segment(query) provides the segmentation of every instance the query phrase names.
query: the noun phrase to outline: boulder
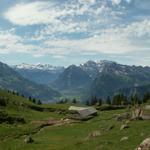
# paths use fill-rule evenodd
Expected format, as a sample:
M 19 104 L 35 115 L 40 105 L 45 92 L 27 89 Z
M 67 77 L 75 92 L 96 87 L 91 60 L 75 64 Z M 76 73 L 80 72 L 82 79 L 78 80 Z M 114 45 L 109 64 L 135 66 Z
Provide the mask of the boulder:
M 24 140 L 25 143 L 30 143 L 34 142 L 34 141 L 31 136 L 27 136 Z
M 137 149 L 134 150 L 150 150 L 150 137 L 148 138 L 147 138 L 141 143 Z
M 116 118 L 117 121 L 121 121 L 126 120 L 131 118 L 129 117 L 131 117 L 129 113 L 125 113 L 118 115 Z

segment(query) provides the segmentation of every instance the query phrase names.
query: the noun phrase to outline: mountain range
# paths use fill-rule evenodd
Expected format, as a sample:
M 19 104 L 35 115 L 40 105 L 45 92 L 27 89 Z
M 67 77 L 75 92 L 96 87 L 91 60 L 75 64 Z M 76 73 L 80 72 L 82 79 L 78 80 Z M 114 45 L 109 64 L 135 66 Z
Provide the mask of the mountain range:
M 12 66 L 12 68 L 25 78 L 26 78 L 31 81 L 35 82 L 39 84 L 43 84 L 50 85 L 52 83 L 58 78 L 59 74 L 63 72 L 65 68 L 60 66 L 53 66 L 48 64 L 42 65 L 44 64 L 31 65 L 23 63 L 24 64 L 16 65 Z
M 23 95 L 27 97 L 31 96 L 31 97 L 48 101 L 51 101 L 56 97 L 60 96 L 60 93 L 45 85 L 41 85 L 27 79 L 22 76 L 17 72 L 13 69 L 7 65 L 3 63 L 0 62 L 0 88 L 3 89 L 7 89 L 12 91 L 16 91 Z
M 88 97 L 95 96 L 105 98 L 108 96 L 113 96 L 116 92 L 121 91 L 124 93 L 129 95 L 132 92 L 124 92 L 128 90 L 127 89 L 131 91 L 136 88 L 137 89 L 142 89 L 146 86 L 150 84 L 150 67 L 146 66 L 145 67 L 139 66 L 132 66 L 119 64 L 115 62 L 111 61 L 103 60 L 95 62 L 90 60 L 84 63 L 77 66 L 78 65 L 71 65 L 66 68 L 64 67 L 57 67 L 49 65 L 44 65 L 40 64 L 36 65 L 20 64 L 22 65 L 13 66 L 12 68 L 25 78 L 38 84 L 40 83 L 41 84 L 50 86 L 61 93 L 66 97 L 69 92 L 69 95 L 75 96 L 82 95 L 81 99 L 90 98 Z M 137 90 L 141 92 L 141 96 L 144 92 L 144 90 Z

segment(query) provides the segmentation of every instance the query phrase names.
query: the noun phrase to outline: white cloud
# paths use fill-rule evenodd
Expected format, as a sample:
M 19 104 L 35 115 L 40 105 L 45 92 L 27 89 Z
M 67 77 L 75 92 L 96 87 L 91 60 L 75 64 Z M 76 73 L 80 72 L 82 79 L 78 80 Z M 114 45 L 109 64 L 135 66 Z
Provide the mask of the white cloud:
M 111 0 L 113 5 L 118 5 L 123 1 L 127 2 L 128 4 L 133 0 Z M 136 0 L 136 1 L 137 1 L 138 0 Z M 140 1 L 141 1 L 142 0 L 140 0 Z
M 149 38 L 145 39 L 142 38 L 146 36 L 150 37 L 150 22 L 149 20 L 145 20 L 140 22 L 135 22 L 123 27 L 118 27 L 102 30 L 96 31 L 94 36 L 87 38 L 75 40 L 65 39 L 66 40 L 60 39 L 54 40 L 50 39 L 45 41 L 44 45 L 47 47 L 52 47 L 52 50 L 57 53 L 61 52 L 62 56 L 64 52 L 64 56 L 65 55 L 69 53 L 95 53 L 114 54 L 124 54 L 134 52 L 140 52 L 149 51 L 149 46 L 144 44 L 146 43 L 150 44 L 150 42 Z
M 21 37 L 15 34 L 14 30 L 10 29 L 12 30 L 5 30 L 7 31 L 0 30 L 0 54 L 4 54 L 19 53 L 31 53 L 29 54 L 33 53 L 33 51 L 38 49 L 38 47 L 34 45 L 30 44 L 24 44 L 24 39 Z
M 7 19 L 14 24 L 21 25 L 25 25 L 42 24 L 46 24 L 52 22 L 58 17 L 64 13 L 62 10 L 62 12 L 58 11 L 58 12 L 54 9 L 53 8 L 51 3 L 39 1 L 37 2 L 25 3 L 21 3 L 14 6 L 9 9 L 8 10 L 4 15 L 6 19 Z
M 85 4 L 81 6 L 73 3 L 68 6 L 65 7 L 63 11 L 64 16 L 66 15 L 68 16 L 64 19 L 62 15 L 59 19 L 56 19 L 52 21 L 52 22 L 48 24 L 38 32 L 34 35 L 32 39 L 38 40 L 47 39 L 47 35 L 53 37 L 56 35 L 66 34 L 81 33 L 88 33 L 90 34 L 94 32 L 98 29 L 102 27 L 99 26 L 103 25 L 106 27 L 110 25 L 114 20 L 116 21 L 119 17 L 120 16 L 124 14 L 119 11 L 115 11 L 111 9 L 108 5 L 101 3 L 97 6 L 93 8 L 94 7 L 89 7 L 91 6 L 86 3 L 83 3 Z
M 120 4 L 122 0 L 111 0 L 113 4 L 117 4 L 116 5 Z
M 71 1 L 67 3 L 63 3 L 59 5 L 55 5 L 55 3 L 50 2 L 46 1 L 44 2 L 40 1 L 24 3 L 20 3 L 13 6 L 8 9 L 4 14 L 5 19 L 9 20 L 12 23 L 16 25 L 27 26 L 27 25 L 44 24 L 50 24 L 54 25 L 58 22 L 62 23 L 66 21 L 67 21 L 68 24 L 70 20 L 77 21 L 75 22 L 79 23 L 79 20 L 77 20 L 77 16 L 81 19 L 82 14 L 83 15 L 88 16 L 88 19 L 92 19 L 92 17 L 94 17 L 92 21 L 95 19 L 96 20 L 106 20 L 107 17 L 107 20 L 111 19 L 119 14 L 117 11 L 113 11 L 107 4 L 109 3 L 103 3 L 103 1 L 97 4 L 95 0 L 78 0 L 78 2 L 75 1 Z M 114 3 L 118 4 L 120 0 L 113 0 L 113 4 Z M 91 7 L 94 5 L 96 7 Z
M 95 0 L 78 0 L 79 3 L 86 4 L 93 4 L 97 1 Z
M 10 45 L 15 44 L 19 41 L 21 41 L 21 38 L 18 36 L 14 34 L 13 35 L 13 30 L 4 31 L 0 30 L 0 47 L 4 47 L 9 44 Z
M 53 47 L 54 51 L 61 48 L 62 49 L 70 53 L 97 53 L 114 54 L 120 54 L 130 52 L 135 50 L 135 47 L 132 45 L 130 43 L 127 39 L 119 39 L 121 38 L 119 35 L 115 37 L 114 36 L 106 35 L 102 35 L 102 36 L 86 38 L 87 39 L 73 40 L 57 40 L 51 41 L 53 40 L 47 41 L 44 43 L 49 47 Z
M 55 39 L 50 37 L 44 38 L 44 40 L 40 42 L 40 45 L 28 44 L 26 38 L 29 38 L 28 37 L 24 38 L 17 35 L 16 35 L 14 30 L 2 31 L 0 29 L 0 53 L 25 53 L 30 54 L 35 57 L 41 57 L 46 55 L 50 55 L 56 58 L 61 58 L 64 56 L 69 55 L 74 53 L 83 54 L 90 54 L 88 55 L 101 53 L 106 54 L 124 54 L 139 51 L 149 51 L 149 47 L 150 41 L 149 39 L 150 35 L 150 21 L 146 19 L 138 22 L 134 22 L 126 26 L 112 27 L 114 28 L 104 29 L 98 29 L 89 37 L 81 39 L 58 39 L 60 38 Z M 70 32 L 74 29 L 70 27 Z M 69 27 L 65 29 L 67 31 Z M 42 36 L 44 36 L 42 32 L 41 31 Z M 143 37 L 147 37 L 146 39 L 144 38 L 143 40 Z M 75 26 L 74 24 L 71 26 Z M 57 30 L 56 28 L 55 31 Z
M 18 25 L 24 25 L 45 24 L 44 28 L 38 30 L 34 36 L 30 37 L 21 37 L 17 35 L 12 31 L 0 31 L 0 53 L 10 53 L 14 52 L 19 53 L 25 53 L 30 54 L 35 57 L 42 57 L 46 55 L 49 55 L 56 58 L 62 58 L 67 55 L 73 54 L 74 53 L 86 55 L 104 54 L 111 55 L 111 54 L 118 55 L 128 54 L 133 52 L 142 51 L 148 51 L 150 46 L 150 39 L 149 41 L 150 33 L 150 21 L 147 19 L 140 21 L 131 23 L 128 25 L 124 25 L 118 24 L 118 26 L 115 26 L 114 20 L 121 16 L 125 12 L 114 10 L 105 3 L 99 3 L 97 4 L 95 0 L 78 0 L 79 3 L 76 4 L 72 2 L 68 4 L 64 4 L 60 6 L 55 6 L 51 3 L 47 1 L 43 2 L 38 1 L 34 2 L 17 4 L 11 8 L 5 13 L 5 17 L 11 22 Z M 79 37 L 72 39 L 66 34 L 73 34 L 76 33 L 84 33 L 89 35 L 84 38 Z M 121 0 L 112 0 L 114 5 L 119 5 L 121 2 Z M 28 42 L 32 43 L 33 39 L 39 41 L 39 45 L 32 44 L 28 44 Z M 130 0 L 123 0 L 129 3 L 132 1 Z M 93 7 L 93 5 L 97 5 Z

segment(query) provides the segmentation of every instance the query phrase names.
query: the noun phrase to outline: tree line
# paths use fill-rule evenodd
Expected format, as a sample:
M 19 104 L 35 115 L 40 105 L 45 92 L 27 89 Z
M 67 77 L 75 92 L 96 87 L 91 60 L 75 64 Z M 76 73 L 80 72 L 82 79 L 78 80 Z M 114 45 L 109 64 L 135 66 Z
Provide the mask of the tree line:
M 122 105 L 135 105 L 145 103 L 147 103 L 148 100 L 150 100 L 150 92 L 148 92 L 144 94 L 143 98 L 140 98 L 136 92 L 136 94 L 132 94 L 130 97 L 124 96 L 126 95 L 119 93 L 120 94 L 116 94 L 112 97 L 109 96 L 105 99 L 95 97 L 97 96 L 91 96 L 93 97 L 89 98 L 91 99 L 86 101 L 86 105 L 90 106 L 95 105 L 101 106 L 102 104 L 115 105 L 121 106 Z
M 42 103 L 40 99 L 33 98 L 32 96 L 29 96 L 27 99 L 31 102 L 35 104 L 41 105 Z M 7 90 L 7 92 L 17 96 L 20 96 L 24 98 L 26 97 L 24 95 L 19 93 L 19 92 L 11 90 Z M 2 97 L 1 100 L 2 102 Z M 4 98 L 3 99 L 4 101 Z

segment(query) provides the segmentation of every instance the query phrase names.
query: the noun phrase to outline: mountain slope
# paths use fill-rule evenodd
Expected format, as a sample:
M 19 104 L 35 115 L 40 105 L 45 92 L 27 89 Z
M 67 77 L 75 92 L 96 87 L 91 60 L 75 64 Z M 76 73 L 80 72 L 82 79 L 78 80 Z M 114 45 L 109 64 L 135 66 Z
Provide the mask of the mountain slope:
M 129 88 L 121 89 L 117 92 L 120 92 L 129 97 L 130 96 L 134 93 L 137 93 L 139 95 L 137 96 L 143 97 L 145 93 L 150 93 L 150 84 L 145 85 L 136 87 L 134 87 Z
M 19 65 L 12 66 L 13 70 L 14 69 L 25 78 L 31 81 L 35 82 L 39 84 L 42 84 L 49 85 L 56 80 L 60 73 L 62 73 L 64 71 L 64 67 L 57 67 L 46 64 L 46 65 L 39 64 L 35 65 L 23 64 Z
M 74 65 L 69 66 L 66 70 L 65 68 L 65 70 L 58 78 L 55 82 L 56 83 L 54 83 L 57 88 L 60 89 L 74 89 L 81 88 L 85 87 L 90 83 L 91 79 L 87 73 L 79 67 Z
M 100 97 L 112 96 L 114 93 L 120 89 L 128 88 L 132 87 L 145 85 L 150 83 L 150 69 L 149 67 L 133 66 L 121 65 L 114 62 L 106 62 L 102 65 L 103 67 L 103 69 L 97 75 L 97 76 L 91 85 L 91 86 L 89 90 L 90 91 L 92 92 L 89 94 L 94 95 Z
M 43 85 L 40 85 L 30 81 L 22 77 L 22 76 L 7 65 L 0 62 L 0 88 L 8 89 L 10 90 L 14 90 L 22 94 L 23 94 L 28 97 L 29 96 L 33 96 L 31 97 L 38 98 L 44 100 L 51 100 L 55 97 L 60 96 L 60 94 L 56 91 L 50 88 Z
M 36 82 L 48 85 L 51 85 L 62 92 L 64 96 L 78 96 L 80 97 L 81 95 L 86 98 L 91 96 L 95 96 L 104 98 L 108 96 L 113 96 L 115 92 L 116 92 L 121 89 L 123 89 L 134 88 L 134 87 L 146 85 L 150 83 L 150 67 L 134 66 L 122 65 L 112 61 L 103 60 L 95 62 L 90 60 L 85 63 L 78 66 L 72 65 L 65 69 L 66 68 L 60 67 L 54 67 L 50 65 L 31 65 L 23 64 L 16 67 L 16 70 L 22 75 L 26 78 Z

